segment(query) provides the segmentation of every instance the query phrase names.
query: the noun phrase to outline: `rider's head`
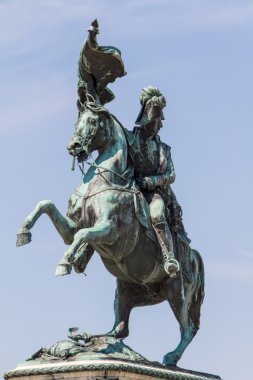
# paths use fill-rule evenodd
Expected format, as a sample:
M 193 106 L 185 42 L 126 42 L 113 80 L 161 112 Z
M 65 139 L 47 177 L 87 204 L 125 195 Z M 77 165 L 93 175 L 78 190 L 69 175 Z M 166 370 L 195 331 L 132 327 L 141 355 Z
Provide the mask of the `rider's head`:
M 142 90 L 140 97 L 141 106 L 142 106 L 141 110 L 138 116 L 136 121 L 136 125 L 140 125 L 141 127 L 150 128 L 154 128 L 157 133 L 162 126 L 162 121 L 164 118 L 162 109 L 166 106 L 166 101 L 164 97 L 161 93 L 157 87 L 148 86 Z

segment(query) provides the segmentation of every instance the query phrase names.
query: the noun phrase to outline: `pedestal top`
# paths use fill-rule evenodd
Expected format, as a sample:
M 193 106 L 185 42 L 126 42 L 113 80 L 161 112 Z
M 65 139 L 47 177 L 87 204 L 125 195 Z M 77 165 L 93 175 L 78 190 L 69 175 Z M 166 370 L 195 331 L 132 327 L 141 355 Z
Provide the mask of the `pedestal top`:
M 152 363 L 148 364 L 144 363 L 138 363 L 129 361 L 109 359 L 93 360 L 68 361 L 64 361 L 52 363 L 39 363 L 30 365 L 25 363 L 8 372 L 4 376 L 6 380 L 30 380 L 68 379 L 73 380 L 98 380 L 102 379 L 113 380 L 144 380 L 159 379 L 182 380 L 220 380 L 219 376 L 192 371 L 179 368 L 170 368 L 160 365 Z

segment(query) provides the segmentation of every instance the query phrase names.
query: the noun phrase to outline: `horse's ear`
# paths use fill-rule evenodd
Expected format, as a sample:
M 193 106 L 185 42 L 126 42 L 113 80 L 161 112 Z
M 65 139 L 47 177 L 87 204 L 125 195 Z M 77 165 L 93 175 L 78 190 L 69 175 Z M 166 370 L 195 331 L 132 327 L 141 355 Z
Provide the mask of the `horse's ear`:
M 79 113 L 79 114 L 85 111 L 85 106 L 80 100 L 79 98 L 77 101 L 77 106 Z

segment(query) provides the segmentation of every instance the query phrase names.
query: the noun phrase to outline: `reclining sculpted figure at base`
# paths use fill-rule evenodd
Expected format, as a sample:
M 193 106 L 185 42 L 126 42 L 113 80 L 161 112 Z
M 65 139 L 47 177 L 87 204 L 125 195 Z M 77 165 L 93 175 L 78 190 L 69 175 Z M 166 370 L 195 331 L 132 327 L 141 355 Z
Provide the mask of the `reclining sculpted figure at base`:
M 98 28 L 95 22 L 89 30 L 89 37 L 81 53 L 79 64 L 79 98 L 78 105 L 79 113 L 75 130 L 68 147 L 70 154 L 80 162 L 87 161 L 92 152 L 97 151 L 98 155 L 94 162 L 89 162 L 90 166 L 81 184 L 74 192 L 69 201 L 67 216 L 63 216 L 51 201 L 41 201 L 23 222 L 18 233 L 17 245 L 23 245 L 31 241 L 31 229 L 39 217 L 44 213 L 48 215 L 64 241 L 69 247 L 57 268 L 57 274 L 69 274 L 72 266 L 79 272 L 83 271 L 94 251 L 99 254 L 107 270 L 117 278 L 117 286 L 115 298 L 115 321 L 110 334 L 121 324 L 122 328 L 114 334 L 119 338 L 125 338 L 129 332 L 128 327 L 130 312 L 136 306 L 152 305 L 168 300 L 180 327 L 181 339 L 176 349 L 164 356 L 163 363 L 168 366 L 176 365 L 199 328 L 200 310 L 204 295 L 204 271 L 202 259 L 198 252 L 190 247 L 188 239 L 183 227 L 178 204 L 170 186 L 174 179 L 174 174 L 169 147 L 159 141 L 157 134 L 161 125 L 163 96 L 154 89 L 143 90 L 148 94 L 143 103 L 143 112 L 139 121 L 141 127 L 129 133 L 103 105 L 110 97 L 106 85 L 118 76 L 123 76 L 124 70 L 119 51 L 113 47 L 99 48 L 95 40 Z M 89 57 L 100 57 L 106 55 L 107 63 L 104 67 L 103 80 L 99 81 L 99 65 L 89 72 Z M 150 166 L 142 168 L 137 156 L 138 152 L 144 155 L 144 163 L 148 161 Z M 136 150 L 136 144 L 148 143 L 149 149 Z M 149 119 L 153 112 L 157 116 L 143 123 L 142 119 L 146 112 Z M 160 98 L 157 109 L 154 97 Z M 110 66 L 110 75 L 104 75 Z M 82 59 L 88 50 L 89 55 Z

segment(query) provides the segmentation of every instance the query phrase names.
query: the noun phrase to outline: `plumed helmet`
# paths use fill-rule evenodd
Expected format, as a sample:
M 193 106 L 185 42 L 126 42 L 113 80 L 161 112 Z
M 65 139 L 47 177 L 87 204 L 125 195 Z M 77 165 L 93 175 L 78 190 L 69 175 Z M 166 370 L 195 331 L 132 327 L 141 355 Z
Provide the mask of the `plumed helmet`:
M 142 106 L 141 110 L 138 116 L 136 121 L 136 125 L 144 125 L 158 118 L 161 118 L 161 120 L 164 120 L 164 117 L 162 109 L 166 106 L 166 101 L 164 97 L 158 88 L 152 86 L 148 86 L 148 87 L 142 89 L 142 91 L 140 97 L 140 102 Z

